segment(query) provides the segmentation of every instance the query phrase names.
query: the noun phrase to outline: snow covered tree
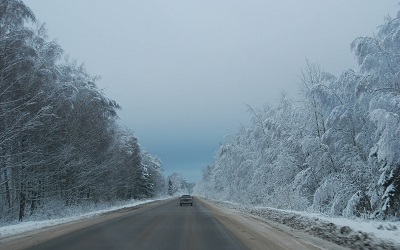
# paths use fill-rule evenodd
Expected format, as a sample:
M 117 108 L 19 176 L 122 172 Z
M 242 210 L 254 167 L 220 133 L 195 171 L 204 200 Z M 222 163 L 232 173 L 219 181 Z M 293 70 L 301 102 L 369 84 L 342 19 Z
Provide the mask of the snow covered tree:
M 149 181 L 152 185 L 151 194 L 151 196 L 162 195 L 166 194 L 165 193 L 165 182 L 163 174 L 163 170 L 161 166 L 161 160 L 145 151 L 142 151 L 142 164 L 148 169 Z
M 381 218 L 399 217 L 400 211 L 400 97 L 400 11 L 394 19 L 387 18 L 375 37 L 363 37 L 355 39 L 351 46 L 360 64 L 360 71 L 346 70 L 338 77 L 322 71 L 318 65 L 307 62 L 306 69 L 302 71 L 300 89 L 303 95 L 303 106 L 297 107 L 284 97 L 276 107 L 265 106 L 262 110 L 249 108 L 252 115 L 249 126 L 242 126 L 235 136 L 227 137 L 216 153 L 214 164 L 204 170 L 202 181 L 196 185 L 195 191 L 208 197 L 216 197 L 242 203 L 263 204 L 276 207 L 302 210 L 306 208 L 333 215 Z
M 68 60 L 60 62 L 63 51 L 57 43 L 48 39 L 44 25 L 38 24 L 32 11 L 20 0 L 0 0 L 0 223 L 17 219 L 21 220 L 37 212 L 51 210 L 53 205 L 64 206 L 72 206 L 101 201 L 109 201 L 139 197 L 152 197 L 162 190 L 165 182 L 161 172 L 161 162 L 148 153 L 142 154 L 142 150 L 135 136 L 121 129 L 116 122 L 119 106 L 115 101 L 110 99 L 96 86 L 96 81 L 100 78 L 91 76 L 82 66 Z
M 381 173 L 377 184 L 380 187 L 377 193 L 381 195 L 381 201 L 373 204 L 376 208 L 376 214 L 380 214 L 384 219 L 388 216 L 399 216 L 400 212 L 400 185 L 399 181 L 400 163 L 400 131 L 399 127 L 400 123 L 400 113 L 399 109 L 400 97 L 400 37 L 400 11 L 395 18 L 386 18 L 384 25 L 380 26 L 379 30 L 376 36 L 372 37 L 362 37 L 358 38 L 352 43 L 352 47 L 356 55 L 365 79 L 359 87 L 369 91 L 364 91 L 364 98 L 369 100 L 369 110 L 370 118 L 376 127 L 372 140 L 374 144 L 370 151 L 370 163 L 375 165 Z
M 187 183 L 186 179 L 181 175 L 183 174 L 173 173 L 167 177 L 168 192 L 172 197 L 172 195 L 187 194 L 188 192 L 187 187 Z

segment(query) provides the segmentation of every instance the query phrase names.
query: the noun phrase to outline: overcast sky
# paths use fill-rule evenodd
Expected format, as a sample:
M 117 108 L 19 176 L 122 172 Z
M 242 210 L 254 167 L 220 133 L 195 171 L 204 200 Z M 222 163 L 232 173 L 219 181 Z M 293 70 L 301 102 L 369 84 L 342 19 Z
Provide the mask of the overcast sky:
M 120 0 L 116 1 L 102 0 L 25 0 L 40 22 L 46 23 L 49 37 L 56 40 L 70 57 L 85 65 L 90 74 L 103 77 L 97 84 L 111 98 L 116 100 L 123 108 L 119 115 L 121 124 L 131 129 L 139 139 L 141 145 L 162 160 L 166 175 L 176 172 L 182 173 L 190 182 L 201 179 L 201 168 L 212 162 L 214 153 L 227 134 L 234 134 L 239 126 L 247 123 L 249 115 L 246 111 L 246 103 L 256 108 L 266 104 L 275 105 L 283 89 L 293 98 L 298 98 L 298 75 L 308 60 L 320 64 L 323 69 L 337 75 L 347 68 L 357 69 L 356 62 L 350 50 L 350 44 L 355 37 L 372 35 L 387 15 L 394 16 L 398 9 L 398 0 L 274 0 Z

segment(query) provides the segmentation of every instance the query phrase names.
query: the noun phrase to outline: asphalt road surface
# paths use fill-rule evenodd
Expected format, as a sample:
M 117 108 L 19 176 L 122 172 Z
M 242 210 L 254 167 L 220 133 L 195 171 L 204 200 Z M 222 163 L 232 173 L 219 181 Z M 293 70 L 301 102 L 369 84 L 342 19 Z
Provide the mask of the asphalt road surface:
M 199 202 L 194 201 L 193 206 L 179 206 L 179 200 L 174 200 L 160 204 L 161 205 L 138 211 L 132 211 L 132 213 L 97 224 L 50 240 L 28 248 L 37 250 L 42 249 L 94 249 L 98 250 L 105 249 L 211 249 L 248 249 L 245 245 L 213 216 L 211 212 Z
M 107 249 L 164 250 L 192 250 L 203 249 L 207 250 L 220 249 L 234 250 L 239 249 L 273 250 L 292 249 L 298 250 L 319 249 L 345 249 L 334 244 L 277 223 L 234 210 L 228 209 L 215 203 L 199 198 L 195 198 L 193 206 L 180 206 L 178 198 L 157 201 L 115 211 L 93 218 L 89 218 L 78 221 L 29 232 L 7 238 L 0 239 L 0 249 L 29 249 L 40 250 L 44 249 L 53 250 Z

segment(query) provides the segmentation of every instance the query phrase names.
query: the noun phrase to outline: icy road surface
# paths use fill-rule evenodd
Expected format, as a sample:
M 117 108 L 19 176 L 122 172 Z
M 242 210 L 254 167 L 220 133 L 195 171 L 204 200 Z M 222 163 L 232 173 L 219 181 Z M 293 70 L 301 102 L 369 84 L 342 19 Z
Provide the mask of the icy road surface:
M 133 249 L 343 249 L 336 245 L 305 234 L 301 235 L 273 227 L 267 223 L 252 216 L 216 205 L 200 198 L 195 198 L 193 206 L 186 206 L 180 207 L 178 199 L 174 198 L 146 204 L 97 217 L 76 222 L 53 227 L 1 240 L 0 249 Z

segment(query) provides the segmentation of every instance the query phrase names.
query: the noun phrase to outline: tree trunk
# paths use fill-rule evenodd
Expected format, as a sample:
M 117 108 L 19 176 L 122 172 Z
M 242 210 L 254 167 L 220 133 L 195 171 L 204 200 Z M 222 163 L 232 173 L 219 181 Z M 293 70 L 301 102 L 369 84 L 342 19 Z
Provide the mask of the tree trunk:
M 10 194 L 9 181 L 8 176 L 7 169 L 5 166 L 4 170 L 4 174 L 5 182 L 4 181 L 6 196 L 6 202 L 9 209 L 11 209 L 11 198 Z
M 32 193 L 31 203 L 30 210 L 30 215 L 32 215 L 36 209 L 37 193 L 38 192 L 34 191 Z
M 19 201 L 20 204 L 19 209 L 19 221 L 22 221 L 24 217 L 26 201 L 25 193 L 23 191 L 23 186 L 21 182 L 21 187 Z

